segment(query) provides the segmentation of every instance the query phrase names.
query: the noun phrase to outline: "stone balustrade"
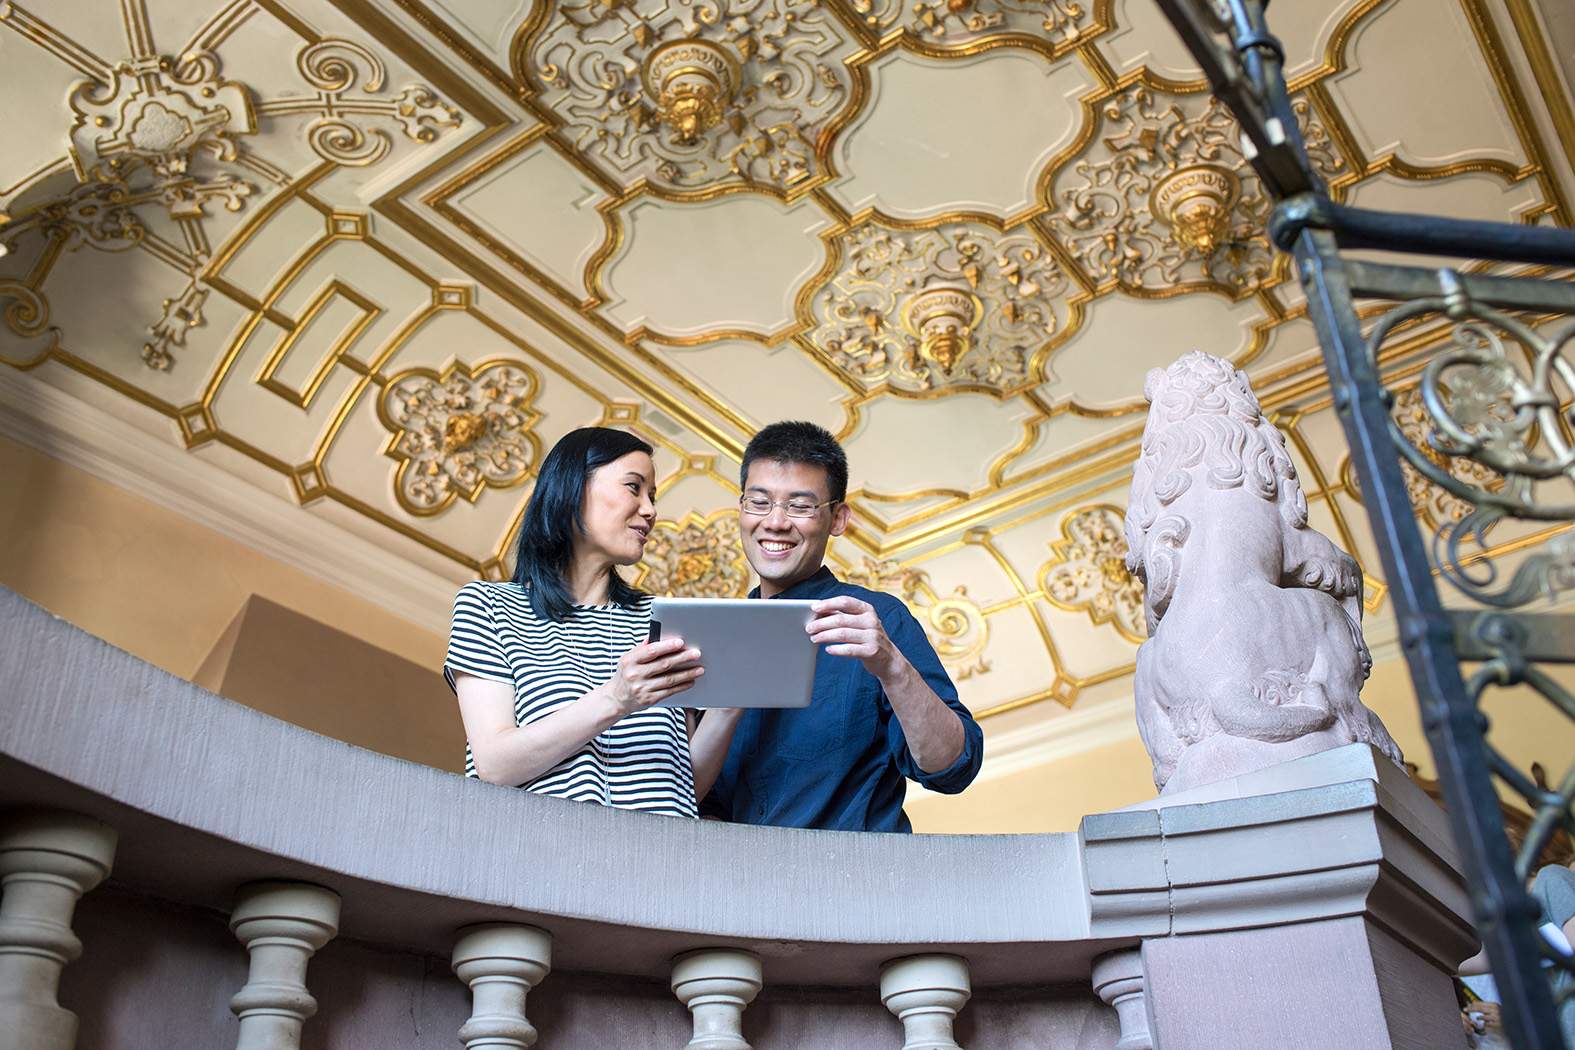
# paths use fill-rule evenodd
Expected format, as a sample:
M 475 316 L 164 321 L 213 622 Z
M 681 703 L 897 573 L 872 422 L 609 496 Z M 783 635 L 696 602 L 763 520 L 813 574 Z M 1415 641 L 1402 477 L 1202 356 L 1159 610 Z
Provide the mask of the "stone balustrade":
M 479 1048 L 761 1050 L 801 1046 L 919 1050 L 1299 1048 L 1463 1045 L 1446 972 L 1472 950 L 1465 896 L 1437 808 L 1390 765 L 1355 745 L 1115 814 L 1089 816 L 1077 834 L 941 837 L 806 832 L 677 820 L 546 799 L 394 760 L 288 726 L 177 680 L 0 591 L 0 670 L 8 684 L 0 744 L 0 1050 L 115 1050 L 165 1045 L 291 1050 L 304 1044 Z
M 238 1050 L 291 1050 L 299 1046 L 303 1023 L 317 1012 L 317 1003 L 304 983 L 309 958 L 336 935 L 341 899 L 330 890 L 304 883 L 265 881 L 242 886 L 228 924 L 248 952 L 251 967 L 246 985 L 230 1000 L 230 1008 L 239 1020 Z
M 82 945 L 70 926 L 80 896 L 98 885 L 110 872 L 117 842 L 116 831 L 101 822 L 77 813 L 22 812 L 11 814 L 0 828 L 0 1045 L 9 1037 L 2 1033 L 27 1033 L 25 1045 L 32 1050 L 68 1050 L 75 1045 L 78 1018 L 56 1001 L 63 968 L 82 953 Z

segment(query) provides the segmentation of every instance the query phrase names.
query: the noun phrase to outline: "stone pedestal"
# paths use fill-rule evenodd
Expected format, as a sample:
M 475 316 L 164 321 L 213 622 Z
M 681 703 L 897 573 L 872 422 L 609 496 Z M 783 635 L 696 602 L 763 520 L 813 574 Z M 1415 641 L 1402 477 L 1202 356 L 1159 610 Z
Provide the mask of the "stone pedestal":
M 1457 1050 L 1465 1045 L 1449 979 L 1457 964 L 1475 950 L 1467 896 L 1442 811 L 1394 765 L 1364 745 L 1352 745 L 1243 777 L 1237 787 L 1268 792 L 1233 799 L 1212 785 L 1200 802 L 1182 796 L 1085 819 L 1081 827 L 1093 937 L 1131 937 L 1141 942 L 1142 980 L 1154 1044 L 1167 1050 L 1225 1050 L 1271 1046 L 1279 1050 L 1415 1050 Z M 1318 783 L 1355 774 L 1363 779 Z
M 961 1050 L 953 1034 L 955 1018 L 972 994 L 967 960 L 951 955 L 933 954 L 913 956 L 888 962 L 882 969 L 880 985 L 881 1002 L 903 1023 L 904 1031 L 902 1050 Z
M 73 1050 L 77 1032 L 77 1016 L 59 1005 L 56 998 L 63 966 L 80 956 L 83 947 L 71 929 L 71 920 L 79 897 L 99 884 L 110 872 L 117 842 L 116 831 L 98 821 L 70 812 L 46 811 L 14 815 L 0 830 L 0 1050 Z
M 1247 1050 L 1273 1046 L 1279 1050 L 1355 1050 L 1462 1050 L 1466 1046 L 1450 975 L 1375 923 L 1358 915 L 1318 922 L 1156 939 L 1144 943 L 1143 964 L 1158 1035 L 1165 1050 Z
M 526 1007 L 528 992 L 551 971 L 551 935 L 542 929 L 522 924 L 488 923 L 464 928 L 454 947 L 451 965 L 456 975 L 470 987 L 474 1001 L 471 1016 L 459 1031 L 459 1039 L 468 1050 L 522 1050 L 535 1044 L 538 1034 L 527 1018 Z
M 751 1050 L 742 1033 L 742 1013 L 762 988 L 762 969 L 759 959 L 749 952 L 718 949 L 703 949 L 685 953 L 674 959 L 670 988 L 692 1013 L 693 1033 L 684 1050 Z

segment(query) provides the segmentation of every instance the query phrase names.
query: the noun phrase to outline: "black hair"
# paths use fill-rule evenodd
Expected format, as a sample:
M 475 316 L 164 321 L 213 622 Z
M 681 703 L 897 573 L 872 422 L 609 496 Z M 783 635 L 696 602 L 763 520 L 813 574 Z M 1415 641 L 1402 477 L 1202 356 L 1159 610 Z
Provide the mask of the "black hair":
M 654 453 L 651 445 L 634 435 L 601 426 L 576 429 L 559 440 L 542 462 L 519 529 L 513 581 L 528 589 L 532 609 L 537 617 L 561 623 L 573 614 L 574 596 L 569 591 L 566 578 L 572 560 L 574 539 L 584 534 L 583 503 L 587 479 L 597 468 L 634 452 Z M 609 601 L 627 609 L 644 594 L 626 583 L 614 568 L 609 570 Z
M 842 446 L 830 432 L 815 424 L 803 421 L 783 421 L 767 425 L 751 439 L 744 452 L 740 470 L 740 489 L 746 486 L 750 464 L 758 460 L 821 466 L 826 471 L 830 499 L 841 503 L 846 497 L 848 474 L 847 458 Z

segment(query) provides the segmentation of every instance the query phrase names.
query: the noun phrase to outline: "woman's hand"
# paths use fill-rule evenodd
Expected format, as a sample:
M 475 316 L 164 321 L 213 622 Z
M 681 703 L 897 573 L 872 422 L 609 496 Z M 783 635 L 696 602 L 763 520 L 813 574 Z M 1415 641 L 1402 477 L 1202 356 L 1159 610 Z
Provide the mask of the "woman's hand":
M 697 648 L 686 648 L 682 638 L 672 637 L 636 646 L 620 658 L 616 672 L 603 688 L 607 697 L 617 709 L 620 717 L 635 713 L 690 688 L 705 671 L 699 664 L 701 654 Z

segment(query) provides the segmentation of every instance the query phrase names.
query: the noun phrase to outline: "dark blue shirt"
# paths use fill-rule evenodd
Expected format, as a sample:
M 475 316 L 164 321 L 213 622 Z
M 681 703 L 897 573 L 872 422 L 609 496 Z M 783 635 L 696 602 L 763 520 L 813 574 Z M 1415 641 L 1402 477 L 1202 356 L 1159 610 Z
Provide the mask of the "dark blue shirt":
M 741 823 L 824 829 L 908 832 L 912 828 L 902 808 L 908 778 L 941 793 L 960 793 L 977 776 L 982 760 L 982 732 L 958 694 L 921 627 L 900 599 L 840 581 L 826 567 L 776 597 L 817 600 L 847 594 L 873 605 L 889 638 L 936 693 L 962 720 L 965 740 L 961 754 L 949 767 L 928 774 L 920 769 L 909 751 L 903 730 L 878 679 L 854 657 L 819 654 L 810 706 L 796 709 L 748 709 L 742 716 L 716 784 L 702 807 L 702 813 Z

